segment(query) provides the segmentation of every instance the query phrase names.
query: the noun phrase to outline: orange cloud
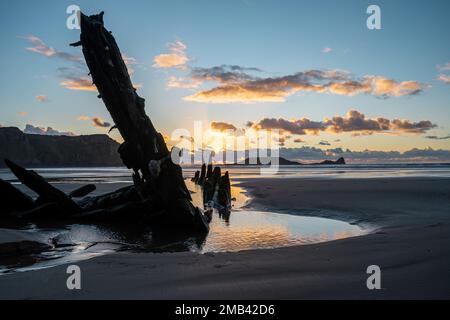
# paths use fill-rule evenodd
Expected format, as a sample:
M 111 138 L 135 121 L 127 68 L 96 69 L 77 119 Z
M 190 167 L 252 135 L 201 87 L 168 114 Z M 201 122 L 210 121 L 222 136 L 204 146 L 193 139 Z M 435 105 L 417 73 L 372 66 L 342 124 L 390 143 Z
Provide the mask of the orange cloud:
M 364 83 L 370 84 L 371 89 L 371 93 L 377 96 L 392 96 L 397 97 L 405 95 L 412 95 L 421 92 L 425 86 L 416 81 L 409 81 L 397 82 L 393 80 L 380 76 L 366 76 Z
M 37 101 L 42 102 L 47 102 L 49 101 L 47 96 L 45 95 L 37 95 L 36 98 Z
M 62 86 L 68 89 L 75 90 L 96 92 L 97 90 L 96 85 L 92 84 L 92 80 L 88 77 L 80 77 L 78 78 L 73 78 L 64 80 L 59 84 Z
M 187 63 L 189 59 L 186 53 L 187 46 L 180 41 L 176 41 L 168 44 L 170 53 L 161 54 L 155 57 L 154 58 L 154 63 L 153 67 L 158 68 L 185 68 Z
M 198 92 L 190 96 L 185 97 L 184 100 L 188 101 L 216 103 L 251 102 L 282 102 L 289 93 L 283 90 L 279 90 L 276 88 L 267 88 L 267 90 L 255 90 L 254 88 L 250 88 L 243 85 L 235 84 L 237 85 L 231 85 L 223 86 L 204 91 Z
M 351 96 L 359 94 L 370 94 L 379 97 L 396 97 L 419 94 L 426 86 L 416 81 L 406 81 L 400 82 L 380 76 L 366 76 L 361 79 L 353 79 L 349 73 L 341 70 L 309 70 L 286 76 L 271 78 L 257 78 L 243 72 L 225 70 L 216 67 L 208 69 L 210 73 L 192 73 L 192 78 L 201 81 L 212 80 L 220 83 L 218 87 L 197 92 L 183 99 L 189 101 L 215 103 L 230 103 L 239 102 L 243 103 L 264 102 L 283 102 L 289 96 L 299 92 L 307 92 L 328 93 Z M 223 71 L 212 70 L 218 68 Z

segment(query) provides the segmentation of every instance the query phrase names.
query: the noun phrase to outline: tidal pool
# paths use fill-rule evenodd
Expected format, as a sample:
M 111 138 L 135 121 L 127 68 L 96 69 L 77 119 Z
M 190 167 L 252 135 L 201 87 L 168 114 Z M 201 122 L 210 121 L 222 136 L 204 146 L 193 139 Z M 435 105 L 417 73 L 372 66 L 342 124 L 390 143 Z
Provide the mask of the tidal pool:
M 182 234 L 170 235 L 143 227 L 128 227 L 122 226 L 77 224 L 67 225 L 27 225 L 20 228 L 0 229 L 0 235 L 10 232 L 20 233 L 20 240 L 33 241 L 46 244 L 45 250 L 12 257 L 0 254 L 0 274 L 33 270 L 89 259 L 98 256 L 120 251 L 151 252 L 171 252 L 192 251 L 200 253 L 217 252 L 235 252 L 245 250 L 265 249 L 317 243 L 361 235 L 368 232 L 358 226 L 341 221 L 301 215 L 301 212 L 285 213 L 264 212 L 245 209 L 245 205 L 249 200 L 243 189 L 236 185 L 232 186 L 233 208 L 230 215 L 222 215 L 215 211 L 211 222 L 209 234 L 202 237 Z M 186 180 L 195 205 L 202 207 L 202 192 L 200 187 Z M 0 249 L 3 244 L 0 240 Z
M 308 216 L 294 213 L 278 213 L 249 210 L 243 208 L 251 200 L 246 195 L 245 191 L 237 184 L 232 186 L 233 208 L 230 215 L 224 216 L 216 212 L 210 226 L 210 231 L 200 247 L 191 244 L 190 250 L 204 252 L 231 252 L 255 249 L 265 249 L 297 245 L 310 244 L 346 238 L 365 234 L 367 231 L 356 225 L 341 221 L 331 219 Z M 193 201 L 197 206 L 201 206 L 201 188 L 188 181 L 188 189 L 195 191 L 192 195 Z

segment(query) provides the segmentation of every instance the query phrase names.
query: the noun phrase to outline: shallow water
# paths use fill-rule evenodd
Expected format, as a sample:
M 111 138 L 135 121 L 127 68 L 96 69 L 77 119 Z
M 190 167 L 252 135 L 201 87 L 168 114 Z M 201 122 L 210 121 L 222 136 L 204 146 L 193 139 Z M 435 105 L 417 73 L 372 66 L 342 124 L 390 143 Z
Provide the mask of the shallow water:
M 348 164 L 343 166 L 335 165 L 322 165 L 280 166 L 273 176 L 265 176 L 261 175 L 260 167 L 256 166 L 232 166 L 234 165 L 223 166 L 224 170 L 228 170 L 232 178 L 251 178 L 278 177 L 282 178 L 291 177 L 318 178 L 369 178 L 392 177 L 450 177 L 450 164 L 424 164 L 418 163 L 416 164 Z M 44 176 L 50 181 L 56 182 L 75 183 L 132 183 L 131 175 L 129 170 L 123 167 L 115 167 L 97 168 L 39 168 L 35 170 Z M 8 169 L 0 169 L 0 179 L 16 182 L 15 178 Z M 186 177 L 191 177 L 199 167 L 197 166 L 185 166 L 182 170 Z
M 27 225 L 20 228 L 26 237 L 50 245 L 49 249 L 38 254 L 29 255 L 12 260 L 0 260 L 0 273 L 17 272 L 39 269 L 83 260 L 121 250 L 130 250 L 142 252 L 168 252 L 191 251 L 202 253 L 213 252 L 231 252 L 254 249 L 262 249 L 309 244 L 345 238 L 364 234 L 369 231 L 345 222 L 322 218 L 301 216 L 301 211 L 288 214 L 254 211 L 243 208 L 249 199 L 238 183 L 232 186 L 233 209 L 230 215 L 222 216 L 215 212 L 210 227 L 210 233 L 205 237 L 195 237 L 183 235 L 169 236 L 144 227 L 131 227 L 103 225 Z M 46 169 L 38 171 L 60 187 L 86 182 L 102 184 L 108 183 L 124 183 L 130 180 L 126 170 L 102 169 Z M 187 179 L 186 183 L 192 194 L 194 205 L 202 207 L 201 188 Z

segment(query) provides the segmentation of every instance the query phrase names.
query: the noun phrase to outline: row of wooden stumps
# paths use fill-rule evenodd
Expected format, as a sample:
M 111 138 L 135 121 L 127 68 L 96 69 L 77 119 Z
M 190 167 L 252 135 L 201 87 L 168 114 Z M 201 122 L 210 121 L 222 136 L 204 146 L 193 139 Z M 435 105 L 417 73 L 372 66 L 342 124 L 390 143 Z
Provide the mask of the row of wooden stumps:
M 214 207 L 221 214 L 229 215 L 231 208 L 231 185 L 228 170 L 223 176 L 221 172 L 221 168 L 217 166 L 215 167 L 211 164 L 207 165 L 203 164 L 200 170 L 195 172 L 194 176 L 191 180 L 196 184 L 202 186 L 203 196 L 203 203 L 206 210 L 210 215 Z

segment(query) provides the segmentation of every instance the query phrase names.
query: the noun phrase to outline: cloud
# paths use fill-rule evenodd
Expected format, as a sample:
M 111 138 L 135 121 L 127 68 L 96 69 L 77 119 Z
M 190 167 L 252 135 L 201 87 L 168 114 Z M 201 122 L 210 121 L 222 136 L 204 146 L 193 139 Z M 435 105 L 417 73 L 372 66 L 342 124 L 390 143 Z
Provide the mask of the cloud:
M 433 136 L 426 136 L 425 138 L 433 140 L 445 140 L 450 139 L 450 135 L 444 136 L 438 137 L 440 136 L 431 135 Z
M 380 117 L 372 119 L 368 118 L 363 114 L 356 110 L 349 110 L 345 116 L 335 116 L 330 119 L 326 118 L 322 121 L 315 121 L 305 118 L 288 120 L 281 118 L 277 119 L 273 118 L 264 118 L 257 122 L 249 122 L 251 128 L 258 130 L 262 129 L 269 130 L 281 130 L 296 135 L 304 135 L 311 134 L 316 135 L 321 132 L 338 133 L 369 134 L 378 133 L 395 133 L 422 134 L 437 126 L 428 120 L 416 122 L 412 122 L 408 120 L 403 120 L 397 119 L 391 120 Z
M 30 42 L 33 46 L 25 48 L 27 51 L 34 52 L 49 58 L 59 58 L 71 63 L 72 67 L 64 67 L 58 68 L 59 76 L 63 79 L 60 83 L 60 85 L 68 89 L 74 90 L 91 91 L 97 91 L 96 87 L 92 83 L 91 77 L 87 76 L 88 72 L 87 67 L 81 56 L 75 55 L 60 51 L 49 46 L 40 38 L 33 35 L 30 35 L 23 38 Z M 41 102 L 47 101 L 45 95 L 40 95 L 35 98 Z
M 60 85 L 68 89 L 72 90 L 81 91 L 98 92 L 97 88 L 93 82 L 88 70 L 85 64 L 81 65 L 75 65 L 71 67 L 61 67 L 57 69 L 59 73 L 60 78 L 62 78 Z M 135 58 L 124 55 L 122 57 L 130 75 L 130 77 L 135 73 L 134 66 L 135 65 L 139 64 Z M 143 86 L 140 84 L 134 84 L 134 88 L 140 88 Z
M 186 64 L 189 62 L 189 58 L 186 53 L 187 46 L 183 42 L 179 41 L 177 41 L 168 44 L 169 49 L 169 53 L 161 54 L 154 57 L 154 62 L 153 67 L 158 68 L 178 68 L 182 69 L 186 68 Z
M 92 121 L 92 125 L 96 127 L 105 128 L 111 127 L 111 123 L 104 121 L 102 118 L 98 117 L 91 117 L 83 115 L 82 115 L 78 117 L 77 120 L 82 121 Z
M 349 132 L 362 132 L 370 134 L 374 132 L 386 131 L 390 130 L 390 120 L 384 118 L 368 119 L 365 116 L 365 115 L 356 110 L 351 110 L 347 112 L 345 117 L 340 116 L 336 116 L 330 119 L 325 119 L 324 122 L 327 131 L 334 133 Z
M 322 146 L 331 146 L 331 144 L 327 141 L 322 140 L 322 142 L 321 140 L 318 144 Z
M 297 138 L 292 141 L 295 143 L 305 143 L 305 141 L 304 140 L 300 138 Z
M 92 122 L 94 126 L 103 128 L 107 128 L 111 126 L 112 125 L 108 122 L 105 122 L 102 118 L 98 117 L 94 117 L 93 119 L 92 117 Z
M 60 51 L 46 45 L 44 41 L 38 37 L 33 35 L 29 35 L 22 38 L 28 41 L 32 46 L 24 48 L 28 51 L 34 52 L 49 58 L 58 58 L 74 62 L 78 62 L 82 60 L 80 56 Z
M 23 117 L 24 117 L 28 115 L 28 112 L 24 111 L 20 111 L 18 114 Z
M 37 101 L 40 102 L 49 102 L 49 100 L 47 96 L 45 95 L 37 95 L 36 98 Z
M 81 56 L 63 52 L 48 46 L 43 40 L 33 35 L 22 37 L 28 41 L 33 45 L 26 48 L 27 51 L 34 52 L 49 58 L 59 58 L 72 64 L 70 67 L 62 67 L 58 68 L 59 77 L 62 78 L 60 85 L 70 90 L 83 91 L 97 92 L 97 88 L 93 83 L 86 65 L 85 62 Z M 123 53 L 122 57 L 131 77 L 135 71 L 134 67 L 139 64 L 136 59 Z M 44 102 L 44 95 L 36 97 L 39 102 Z M 143 86 L 139 84 L 134 87 L 139 88 Z
M 297 135 L 316 134 L 320 131 L 323 131 L 325 128 L 322 122 L 317 122 L 304 118 L 297 120 L 288 120 L 281 118 L 278 119 L 274 118 L 265 118 L 257 122 L 253 123 L 252 128 L 259 130 L 261 129 L 266 130 L 278 130 L 285 131 L 292 134 Z
M 407 120 L 394 119 L 391 123 L 391 130 L 417 134 L 421 134 L 426 132 L 431 129 L 438 127 L 430 121 L 411 122 Z
M 254 80 L 256 78 L 249 73 L 252 72 L 263 72 L 260 69 L 252 67 L 244 67 L 237 65 L 223 65 L 207 68 L 193 68 L 190 75 L 192 79 L 200 82 L 213 81 L 226 84 L 234 83 L 238 83 L 244 81 Z
M 438 65 L 437 69 L 442 72 L 445 71 L 449 71 L 450 69 L 450 62 L 447 63 L 443 65 L 445 66 L 440 66 Z
M 190 89 L 197 88 L 200 84 L 201 86 L 202 82 L 193 80 L 194 79 L 186 79 L 174 76 L 170 76 L 168 79 L 167 87 L 172 88 L 177 88 Z
M 212 130 L 220 131 L 221 132 L 229 130 L 235 131 L 238 129 L 232 124 L 231 124 L 223 122 L 211 122 L 211 124 L 210 125 Z
M 50 127 L 45 128 L 41 127 L 37 127 L 30 124 L 26 124 L 26 126 L 23 132 L 27 134 L 47 135 L 52 136 L 74 136 L 76 135 L 72 132 L 61 132 Z
M 363 83 L 369 83 L 371 88 L 369 92 L 370 93 L 376 96 L 387 97 L 393 96 L 398 97 L 406 95 L 414 95 L 420 93 L 426 86 L 416 81 L 407 81 L 399 82 L 380 76 L 365 76 Z
M 170 88 L 179 88 L 190 89 L 197 88 L 201 85 L 208 82 L 216 82 L 224 84 L 238 83 L 244 81 L 255 79 L 251 72 L 263 72 L 260 69 L 251 67 L 244 67 L 237 65 L 223 65 L 207 68 L 192 68 L 188 77 L 186 78 L 171 76 L 169 78 L 167 86 Z
M 438 80 L 439 80 L 447 84 L 450 84 L 450 75 L 440 74 L 438 78 Z
M 59 67 L 58 70 L 60 78 L 62 78 L 60 85 L 66 88 L 71 90 L 84 91 L 97 92 L 97 89 L 93 82 L 91 77 L 87 75 L 88 71 L 84 69 L 77 67 Z
M 96 86 L 92 84 L 92 82 L 91 78 L 87 77 L 79 77 L 81 78 L 77 78 L 67 79 L 60 82 L 61 86 L 62 86 L 68 89 L 80 91 L 87 91 L 96 92 L 97 90 Z
M 283 102 L 287 97 L 299 92 L 331 93 L 331 94 L 352 96 L 360 94 L 369 94 L 378 97 L 386 98 L 417 94 L 423 91 L 426 86 L 416 81 L 406 81 L 400 82 L 381 76 L 365 76 L 360 79 L 354 79 L 348 72 L 341 70 L 308 70 L 285 76 L 261 78 L 255 77 L 243 71 L 235 72 L 223 72 L 222 67 L 216 67 L 218 72 L 191 73 L 192 79 L 200 79 L 218 82 L 219 86 L 198 92 L 184 98 L 184 100 L 207 103 L 234 103 L 239 102 L 243 103 L 266 102 Z M 211 68 L 206 70 L 210 72 Z
M 446 84 L 450 84 L 450 74 L 448 74 L 450 70 L 450 61 L 443 66 L 438 65 L 437 68 L 437 69 L 440 73 L 438 76 L 437 80 L 444 82 Z
M 415 148 L 404 152 L 392 151 L 377 151 L 371 150 L 357 151 L 353 151 L 349 149 L 336 148 L 323 150 L 325 149 L 304 146 L 300 148 L 280 148 L 280 156 L 284 157 L 288 159 L 303 161 L 314 161 L 340 157 L 343 157 L 350 162 L 357 163 L 371 163 L 410 162 L 446 162 L 450 161 L 450 150 L 436 150 L 431 148 L 421 149 Z
M 325 47 L 322 51 L 322 53 L 326 53 L 324 54 L 330 53 L 334 50 L 333 49 L 329 47 Z

